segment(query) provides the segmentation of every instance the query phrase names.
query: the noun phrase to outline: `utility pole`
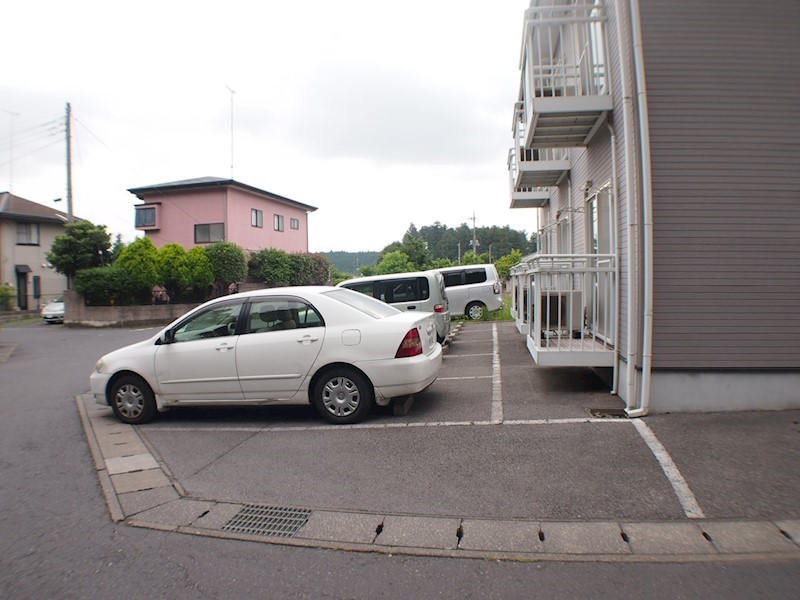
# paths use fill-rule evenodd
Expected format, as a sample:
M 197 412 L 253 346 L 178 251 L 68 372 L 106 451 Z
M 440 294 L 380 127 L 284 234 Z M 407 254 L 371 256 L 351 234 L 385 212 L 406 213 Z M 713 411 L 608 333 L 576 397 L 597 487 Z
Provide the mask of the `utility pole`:
M 71 140 L 71 106 L 69 102 L 66 105 L 66 151 L 67 187 L 66 192 L 67 196 L 67 211 L 69 222 L 73 222 L 72 191 L 72 163 Z
M 478 242 L 476 234 L 476 219 L 474 211 L 473 216 L 471 220 L 473 221 L 473 227 L 472 250 L 477 257 L 478 253 L 477 245 L 478 247 Z

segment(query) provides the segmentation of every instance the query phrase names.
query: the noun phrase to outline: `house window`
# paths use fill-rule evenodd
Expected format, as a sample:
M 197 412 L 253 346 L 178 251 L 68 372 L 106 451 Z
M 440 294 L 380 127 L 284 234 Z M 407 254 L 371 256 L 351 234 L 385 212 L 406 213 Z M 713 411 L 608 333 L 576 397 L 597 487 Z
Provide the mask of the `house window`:
M 277 231 L 284 231 L 284 217 L 281 215 L 275 214 L 274 217 L 274 230 Z
M 299 219 L 291 218 L 290 221 L 290 228 L 294 230 L 299 230 L 300 228 L 300 223 Z
M 136 208 L 135 227 L 154 227 L 156 224 L 156 210 L 155 206 Z
M 17 245 L 39 245 L 39 224 L 35 223 L 17 223 L 16 228 L 16 240 Z
M 263 211 L 256 209 L 251 209 L 251 227 L 263 228 Z
M 224 241 L 225 237 L 224 232 L 224 223 L 212 223 L 210 224 L 198 224 L 194 226 L 194 239 L 195 243 L 211 243 L 220 241 Z

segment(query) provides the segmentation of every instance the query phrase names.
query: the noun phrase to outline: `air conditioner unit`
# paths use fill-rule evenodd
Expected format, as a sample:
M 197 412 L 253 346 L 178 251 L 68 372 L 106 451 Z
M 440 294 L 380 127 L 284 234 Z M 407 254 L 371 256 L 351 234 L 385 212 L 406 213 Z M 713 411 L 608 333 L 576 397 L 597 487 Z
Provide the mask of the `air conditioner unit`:
M 583 329 L 584 319 L 583 300 L 581 291 L 562 291 L 552 292 L 542 291 L 540 307 L 541 313 L 541 326 L 543 330 L 562 332 L 579 332 Z

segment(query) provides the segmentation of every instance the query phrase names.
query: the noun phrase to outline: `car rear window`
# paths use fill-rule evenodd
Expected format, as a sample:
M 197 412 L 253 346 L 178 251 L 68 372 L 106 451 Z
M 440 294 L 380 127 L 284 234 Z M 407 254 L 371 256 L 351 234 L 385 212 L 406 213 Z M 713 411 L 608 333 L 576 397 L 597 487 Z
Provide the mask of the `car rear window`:
M 468 269 L 465 271 L 466 279 L 466 284 L 471 284 L 482 283 L 487 281 L 487 276 L 485 267 L 478 269 Z
M 389 303 L 412 302 L 427 300 L 430 296 L 429 284 L 427 278 L 418 277 L 412 278 L 385 280 L 380 282 L 381 288 L 381 299 Z
M 383 318 L 391 316 L 401 312 L 396 308 L 370 296 L 344 288 L 337 288 L 337 289 L 322 293 L 327 296 L 349 306 L 374 318 Z

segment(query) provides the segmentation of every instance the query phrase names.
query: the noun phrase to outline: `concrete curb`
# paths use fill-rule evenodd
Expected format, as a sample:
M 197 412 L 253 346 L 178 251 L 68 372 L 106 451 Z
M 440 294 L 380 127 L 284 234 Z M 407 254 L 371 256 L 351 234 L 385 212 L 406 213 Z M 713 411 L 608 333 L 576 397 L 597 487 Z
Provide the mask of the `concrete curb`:
M 189 534 L 292 546 L 393 554 L 523 561 L 665 562 L 701 562 L 764 559 L 800 559 L 800 519 L 774 520 L 712 520 L 700 519 L 644 522 L 616 521 L 555 521 L 482 519 L 473 517 L 384 514 L 281 507 L 207 499 L 190 498 L 134 427 L 117 422 L 110 408 L 97 405 L 89 393 L 75 399 L 103 494 L 112 520 L 133 526 Z M 289 534 L 268 529 L 255 533 L 230 526 L 243 511 L 253 510 L 302 512 L 304 520 Z

